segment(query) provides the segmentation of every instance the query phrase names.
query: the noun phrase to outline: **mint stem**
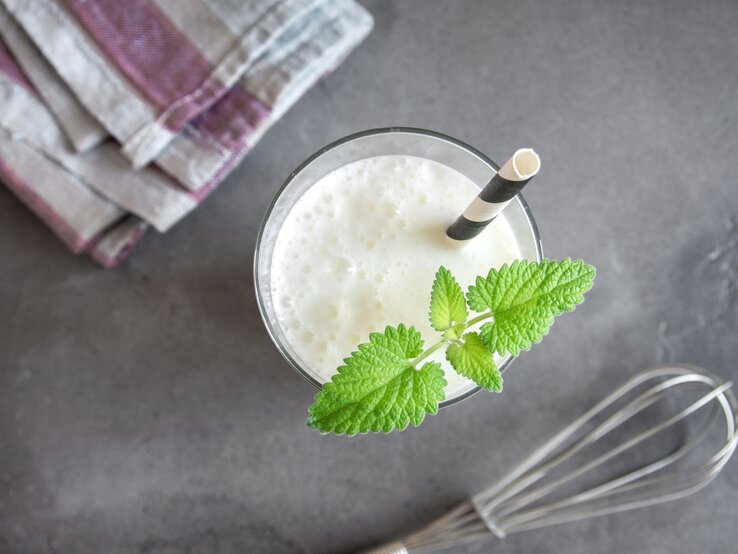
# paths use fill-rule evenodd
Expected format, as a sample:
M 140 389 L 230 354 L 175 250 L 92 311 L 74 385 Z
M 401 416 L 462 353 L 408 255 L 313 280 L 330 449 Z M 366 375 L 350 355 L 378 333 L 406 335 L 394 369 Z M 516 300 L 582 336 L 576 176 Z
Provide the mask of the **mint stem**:
M 456 340 L 449 339 L 444 337 L 439 341 L 435 343 L 427 349 L 423 351 L 420 355 L 413 360 L 411 366 L 417 368 L 418 364 L 427 358 L 442 347 L 453 342 L 460 342 Z M 474 318 L 467 322 L 467 329 L 471 326 L 484 320 L 494 316 L 493 312 L 489 311 Z
M 492 311 L 491 311 L 484 313 L 470 320 L 467 324 L 469 326 L 473 325 L 479 322 L 489 318 L 493 317 L 494 315 Z
M 418 357 L 414 359 L 413 363 L 411 365 L 416 368 L 418 364 L 446 344 L 449 341 L 446 339 L 442 339 L 421 353 Z

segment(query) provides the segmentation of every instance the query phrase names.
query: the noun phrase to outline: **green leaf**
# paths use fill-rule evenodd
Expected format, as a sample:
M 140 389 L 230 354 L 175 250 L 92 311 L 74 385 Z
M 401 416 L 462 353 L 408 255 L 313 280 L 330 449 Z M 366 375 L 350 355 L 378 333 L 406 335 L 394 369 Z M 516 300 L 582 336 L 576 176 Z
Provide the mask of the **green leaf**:
M 491 391 L 498 392 L 502 391 L 502 376 L 494 361 L 492 354 L 483 343 L 479 334 L 471 332 L 464 335 L 462 344 L 452 343 L 446 351 L 446 357 L 453 367 L 459 374 L 472 380 L 481 387 Z
M 584 300 L 584 295 L 592 286 L 595 275 L 595 268 L 579 260 L 564 259 L 560 261 L 544 260 L 537 262 L 522 260 L 503 266 L 498 270 L 492 269 L 486 278 L 478 277 L 475 285 L 470 287 L 466 298 L 471 309 L 478 312 L 491 310 L 495 321 L 484 324 L 479 331 L 482 341 L 489 349 L 502 355 L 509 354 L 516 355 L 522 350 L 528 350 L 532 343 L 537 343 L 547 334 L 555 316 L 571 311 Z
M 351 357 L 344 360 L 345 365 L 338 368 L 338 372 L 322 389 L 316 396 L 314 404 L 309 408 L 308 426 L 324 433 L 332 432 L 351 435 L 370 432 L 389 432 L 396 429 L 403 430 L 410 424 L 417 426 L 422 422 L 426 414 L 437 414 L 438 403 L 445 398 L 444 389 L 446 384 L 443 371 L 438 363 L 428 361 L 419 371 L 411 365 L 411 360 L 422 353 L 423 340 L 419 332 L 413 327 L 400 325 L 396 329 L 388 326 L 384 332 L 370 334 L 369 343 L 361 344 Z
M 429 317 L 432 327 L 439 332 L 444 332 L 455 324 L 464 323 L 468 316 L 468 312 L 464 295 L 460 286 L 449 270 L 441 266 L 436 274 L 432 289 Z

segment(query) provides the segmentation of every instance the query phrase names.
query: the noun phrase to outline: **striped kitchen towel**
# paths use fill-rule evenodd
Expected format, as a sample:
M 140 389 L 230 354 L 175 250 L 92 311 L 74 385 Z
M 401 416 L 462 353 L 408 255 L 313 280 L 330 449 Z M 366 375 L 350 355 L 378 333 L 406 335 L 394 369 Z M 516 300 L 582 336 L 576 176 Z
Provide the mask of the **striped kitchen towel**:
M 0 33 L 12 53 L 4 51 L 0 65 L 0 88 L 5 104 L 0 119 L 0 177 L 76 251 L 86 251 L 107 266 L 120 261 L 149 225 L 164 232 L 206 197 L 265 132 L 312 84 L 335 68 L 371 30 L 372 17 L 353 0 L 66 0 L 1 0 Z M 27 159 L 40 156 L 77 191 L 76 195 L 58 195 L 50 199 L 48 189 L 17 157 L 11 161 L 11 150 L 23 150 Z M 91 213 L 100 220 L 89 226 Z

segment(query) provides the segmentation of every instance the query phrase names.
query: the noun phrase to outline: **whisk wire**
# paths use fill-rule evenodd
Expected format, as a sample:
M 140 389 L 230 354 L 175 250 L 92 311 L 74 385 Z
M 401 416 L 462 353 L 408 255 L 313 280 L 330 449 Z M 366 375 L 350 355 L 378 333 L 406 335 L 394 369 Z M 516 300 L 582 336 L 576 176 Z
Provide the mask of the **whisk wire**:
M 410 535 L 402 541 L 372 552 L 376 554 L 415 554 L 492 536 L 503 538 L 509 534 L 652 505 L 681 498 L 700 490 L 715 478 L 731 457 L 738 443 L 736 432 L 738 403 L 730 388 L 733 383 L 722 381 L 707 371 L 691 366 L 665 366 L 644 371 L 632 377 L 533 452 L 504 477 L 424 528 Z M 712 407 L 704 421 L 681 445 L 654 461 L 564 498 L 556 498 L 563 488 L 661 433 L 708 406 Z M 608 451 L 578 465 L 572 470 L 558 477 L 548 477 L 552 472 L 652 406 L 674 395 L 696 390 L 706 391 L 675 413 L 639 432 Z M 680 468 L 675 465 L 697 449 L 712 430 L 720 414 L 725 422 L 725 441 L 703 461 Z M 650 387 L 639 393 L 635 390 L 648 383 Z M 625 397 L 636 394 L 630 401 Z
M 512 483 L 545 458 L 575 433 L 583 426 L 626 394 L 644 382 L 654 377 L 658 377 L 661 372 L 660 367 L 637 375 L 626 382 L 550 439 L 535 451 L 506 476 L 494 485 L 477 494 L 475 498 L 479 504 L 489 503 L 488 509 L 505 500 L 507 496 L 501 492 Z M 514 490 L 520 490 L 517 486 Z
M 506 504 L 497 511 L 498 517 L 503 516 L 532 502 L 546 496 L 563 485 L 568 483 L 603 464 L 660 432 L 704 406 L 725 390 L 730 387 L 729 383 L 707 394 L 680 412 L 648 430 L 639 434 L 610 451 L 581 466 L 567 475 L 556 480 L 534 491 L 525 494 Z M 677 456 L 671 455 L 620 478 L 626 481 L 638 479 L 646 474 L 661 470 L 689 452 L 692 448 L 688 448 Z M 589 445 L 605 436 L 599 427 L 577 444 Z M 628 410 L 632 416 L 654 402 L 647 399 L 648 393 L 644 393 L 639 399 L 645 399 L 639 403 L 640 408 Z M 572 454 L 568 454 L 552 465 L 557 465 L 569 458 Z M 618 426 L 617 425 L 608 425 L 607 433 Z M 619 426 L 627 420 L 621 418 L 617 418 Z M 660 394 L 654 393 L 651 398 L 659 398 Z M 552 466 L 548 466 L 542 473 L 546 472 Z M 698 434 L 696 441 L 702 440 Z
M 580 507 L 578 512 L 562 511 L 546 519 L 539 517 L 536 521 L 529 512 L 518 514 L 519 518 L 514 520 L 509 519 L 504 522 L 505 526 L 511 528 L 508 532 L 514 532 L 601 515 L 637 508 L 673 500 L 689 495 L 706 486 L 720 471 L 735 450 L 737 442 L 735 437 L 709 460 L 699 466 L 691 467 L 672 474 L 653 477 L 647 480 L 630 483 L 617 489 L 609 490 L 599 495 L 595 500 L 605 500 L 598 504 L 593 502 Z M 619 504 L 605 501 L 608 496 L 636 491 L 641 489 L 645 491 Z M 536 515 L 543 516 L 566 505 L 563 502 L 541 508 Z M 538 523 L 533 525 L 520 525 L 523 517 Z M 670 486 L 670 482 L 681 483 L 677 486 Z M 662 487 L 656 490 L 656 486 Z

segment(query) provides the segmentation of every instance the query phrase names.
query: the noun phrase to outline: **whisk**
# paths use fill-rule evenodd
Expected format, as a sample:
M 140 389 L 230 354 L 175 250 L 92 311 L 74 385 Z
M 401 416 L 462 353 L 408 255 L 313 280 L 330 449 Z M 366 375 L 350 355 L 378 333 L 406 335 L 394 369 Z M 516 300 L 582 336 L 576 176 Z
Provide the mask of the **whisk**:
M 658 504 L 690 495 L 708 484 L 726 464 L 736 447 L 736 419 L 738 411 L 735 397 L 730 390 L 732 383 L 723 383 L 718 377 L 703 369 L 683 364 L 649 369 L 635 375 L 535 451 L 499 482 L 485 489 L 424 528 L 399 541 L 372 550 L 364 554 L 412 554 L 432 551 L 493 536 L 501 539 L 510 534 L 566 522 Z M 634 448 L 663 431 L 678 432 L 673 426 L 704 408 L 710 410 L 704 422 L 693 435 L 660 459 L 561 499 L 552 498 L 594 470 L 602 471 L 610 464 L 627 461 Z M 638 432 L 604 453 L 595 455 L 576 464 L 572 471 L 553 478 L 555 470 L 618 428 L 640 415 L 650 407 L 668 409 L 672 412 L 655 424 L 641 422 Z M 677 463 L 702 443 L 715 424 L 725 419 L 725 435 L 716 449 L 709 449 L 698 462 L 681 468 Z M 676 409 L 668 405 L 677 403 L 675 396 L 686 394 L 693 395 Z

